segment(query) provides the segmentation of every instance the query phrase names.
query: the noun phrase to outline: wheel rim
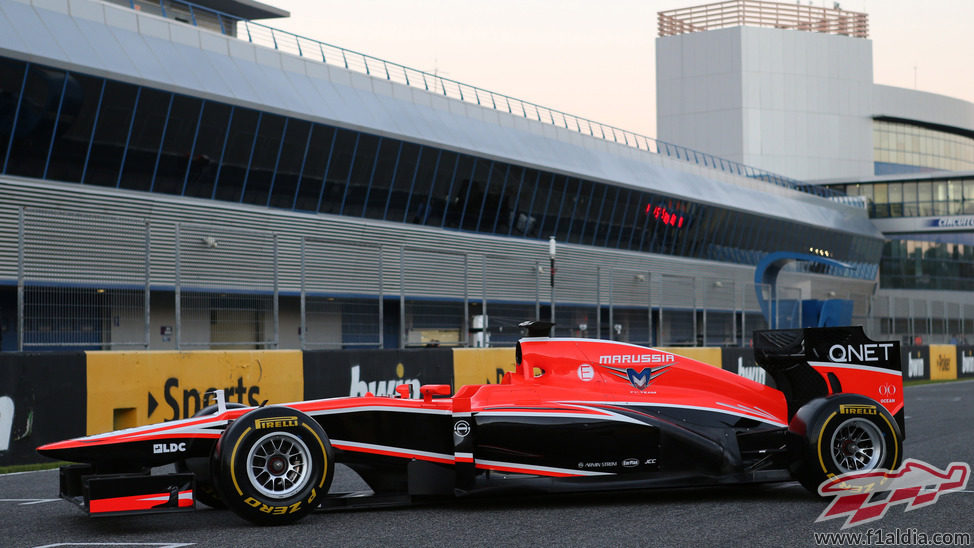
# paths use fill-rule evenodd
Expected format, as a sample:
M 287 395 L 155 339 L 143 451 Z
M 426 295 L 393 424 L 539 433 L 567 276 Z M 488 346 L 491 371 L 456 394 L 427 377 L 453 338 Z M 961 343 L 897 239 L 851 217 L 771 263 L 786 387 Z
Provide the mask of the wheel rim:
M 312 465 L 310 450 L 300 438 L 287 432 L 274 432 L 261 437 L 250 449 L 247 459 L 247 473 L 252 486 L 264 496 L 276 499 L 288 498 L 305 487 L 310 478 Z
M 883 437 L 874 423 L 862 418 L 854 418 L 841 423 L 832 436 L 830 445 L 833 461 L 837 467 L 842 473 L 871 470 L 878 467 L 883 457 Z

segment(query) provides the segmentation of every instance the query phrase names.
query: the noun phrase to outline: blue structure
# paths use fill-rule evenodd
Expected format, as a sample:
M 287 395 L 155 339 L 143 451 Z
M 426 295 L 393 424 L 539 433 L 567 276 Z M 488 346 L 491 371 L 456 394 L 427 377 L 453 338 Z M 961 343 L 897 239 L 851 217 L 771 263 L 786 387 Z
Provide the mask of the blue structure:
M 822 266 L 823 271 L 840 269 L 844 270 L 851 269 L 849 265 L 820 255 L 790 252 L 769 253 L 757 265 L 754 276 L 756 296 L 766 320 L 770 326 L 780 328 L 843 326 L 850 324 L 853 310 L 852 301 L 839 299 L 819 300 L 802 300 L 801 314 L 799 318 L 797 300 L 780 301 L 777 296 L 777 278 L 781 270 L 790 264 L 804 262 Z M 764 299 L 762 287 L 770 287 L 770 299 Z

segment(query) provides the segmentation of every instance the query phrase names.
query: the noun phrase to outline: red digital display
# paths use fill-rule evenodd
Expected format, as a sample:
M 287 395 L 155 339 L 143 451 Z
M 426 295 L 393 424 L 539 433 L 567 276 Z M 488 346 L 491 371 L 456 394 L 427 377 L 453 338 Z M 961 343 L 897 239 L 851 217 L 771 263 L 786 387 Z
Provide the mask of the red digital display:
M 686 219 L 682 214 L 668 210 L 667 207 L 650 204 L 646 208 L 646 214 L 650 215 L 658 221 L 669 226 L 680 228 L 684 226 Z

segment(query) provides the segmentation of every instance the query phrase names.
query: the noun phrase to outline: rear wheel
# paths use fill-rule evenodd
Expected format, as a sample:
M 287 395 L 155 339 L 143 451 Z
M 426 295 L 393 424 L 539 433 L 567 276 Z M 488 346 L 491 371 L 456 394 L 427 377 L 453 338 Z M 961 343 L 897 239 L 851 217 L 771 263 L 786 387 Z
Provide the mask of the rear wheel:
M 856 472 L 866 472 L 877 469 L 895 469 L 902 461 L 902 437 L 898 425 L 886 409 L 872 399 L 853 394 L 837 394 L 832 396 L 813 400 L 801 408 L 793 418 L 789 427 L 798 454 L 792 469 L 793 475 L 810 491 L 817 493 L 819 485 L 826 480 L 839 475 Z
M 329 441 L 319 424 L 302 413 L 288 407 L 266 407 L 250 412 L 234 421 L 221 438 L 214 457 L 217 468 L 217 490 L 222 500 L 238 515 L 257 524 L 272 525 L 291 523 L 312 511 L 328 491 L 332 478 L 334 465 Z

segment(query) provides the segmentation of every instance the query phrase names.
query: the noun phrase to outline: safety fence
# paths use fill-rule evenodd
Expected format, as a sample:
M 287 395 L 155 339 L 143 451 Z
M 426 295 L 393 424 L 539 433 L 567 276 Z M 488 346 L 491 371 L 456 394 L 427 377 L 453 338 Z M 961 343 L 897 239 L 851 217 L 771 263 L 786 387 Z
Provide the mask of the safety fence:
M 809 288 L 762 286 L 727 278 L 668 274 L 575 261 L 559 266 L 554 286 L 548 261 L 514 254 L 451 251 L 415 246 L 366 244 L 354 240 L 282 236 L 271 231 L 247 230 L 196 223 L 150 223 L 143 218 L 87 214 L 25 206 L 18 212 L 16 314 L 0 341 L 4 350 L 66 350 L 287 348 L 318 349 L 459 346 L 513 346 L 522 333 L 517 324 L 530 319 L 554 320 L 556 336 L 593 337 L 660 346 L 749 346 L 752 330 L 799 325 Z M 948 300 L 877 296 L 862 293 L 833 291 L 815 298 L 851 300 L 853 324 L 865 325 L 868 333 L 912 344 L 961 343 L 974 339 L 974 306 Z M 769 302 L 770 323 L 762 312 L 761 301 Z

